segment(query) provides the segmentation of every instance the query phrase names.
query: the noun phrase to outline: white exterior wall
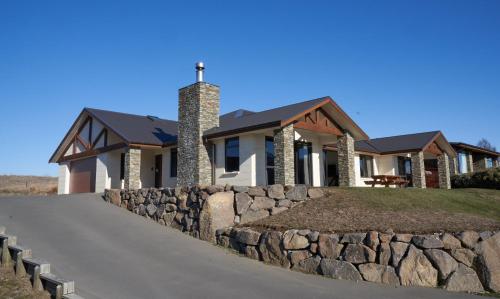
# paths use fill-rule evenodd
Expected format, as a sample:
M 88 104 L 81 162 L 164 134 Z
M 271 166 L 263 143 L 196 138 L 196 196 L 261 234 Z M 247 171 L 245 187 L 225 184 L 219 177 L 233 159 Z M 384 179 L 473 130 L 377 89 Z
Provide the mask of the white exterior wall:
M 141 163 L 140 178 L 141 184 L 140 188 L 145 188 L 154 187 L 155 183 L 155 174 L 154 170 L 155 164 L 155 156 L 156 152 L 151 150 L 141 150 Z
M 325 178 L 324 167 L 325 169 L 325 156 L 323 152 L 323 144 L 334 143 L 337 139 L 335 136 L 323 137 L 308 131 L 302 131 L 295 130 L 295 140 L 297 141 L 310 142 L 312 146 L 312 152 L 311 159 L 312 157 L 313 186 L 317 187 L 324 186 Z
M 220 139 L 213 142 L 216 147 L 215 176 L 215 183 L 221 185 L 229 184 L 234 185 L 255 186 L 257 182 L 256 177 L 256 160 L 257 162 L 256 154 L 258 151 L 260 139 L 265 138 L 260 135 L 241 135 L 239 138 L 239 152 L 240 164 L 239 171 L 226 173 L 225 168 L 225 139 Z M 264 155 L 263 150 L 261 155 Z
M 124 189 L 124 182 L 120 178 L 120 172 L 121 154 L 125 150 L 117 150 L 115 151 L 111 151 L 106 153 L 107 157 L 107 164 L 108 184 L 108 188 L 117 189 Z
M 163 158 L 162 165 L 162 186 L 165 187 L 170 187 L 172 188 L 176 186 L 177 182 L 177 177 L 171 177 L 170 175 L 171 165 L 170 167 L 171 161 L 171 149 L 175 147 L 170 147 L 168 148 L 164 148 L 162 151 Z
M 361 154 L 362 155 L 373 156 L 373 175 L 396 175 L 397 169 L 397 156 L 391 156 L 393 155 L 385 156 L 378 156 L 367 154 Z M 364 182 L 374 180 L 371 178 L 362 178 L 360 169 L 360 153 L 355 153 L 355 163 L 356 187 L 371 187 L 371 185 L 368 185 Z M 380 185 L 376 185 L 376 187 L 384 187 Z
M 59 166 L 58 187 L 58 194 L 69 194 L 70 173 L 69 164 L 70 163 L 60 163 Z
M 110 179 L 108 179 L 107 163 L 108 157 L 107 153 L 99 154 L 96 158 L 96 165 L 95 186 L 95 192 L 98 193 L 104 192 L 105 189 L 109 189 L 110 185 Z
M 379 156 L 374 158 L 377 160 L 378 172 L 378 174 L 383 175 L 396 175 L 397 169 L 397 156 Z

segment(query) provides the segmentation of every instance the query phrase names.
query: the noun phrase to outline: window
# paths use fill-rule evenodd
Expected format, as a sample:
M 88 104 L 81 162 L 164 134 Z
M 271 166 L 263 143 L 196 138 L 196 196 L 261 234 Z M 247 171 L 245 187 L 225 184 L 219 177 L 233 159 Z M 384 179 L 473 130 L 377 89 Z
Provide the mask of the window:
M 120 180 L 124 180 L 125 164 L 125 153 L 121 153 L 120 160 Z
M 267 185 L 272 185 L 275 183 L 274 172 L 274 138 L 272 137 L 266 137 L 265 140 L 265 144 L 266 164 Z
M 295 152 L 295 183 L 298 184 L 312 185 L 313 181 L 312 180 L 312 144 L 303 142 L 295 142 L 294 148 Z
M 225 140 L 225 171 L 228 172 L 234 172 L 239 171 L 239 140 L 238 136 L 233 138 L 229 138 Z
M 360 169 L 361 177 L 364 178 L 370 178 L 373 174 L 373 158 L 372 156 L 360 155 Z
M 486 168 L 493 168 L 493 159 L 491 158 L 486 158 Z
M 177 177 L 177 148 L 172 148 L 170 151 L 170 177 Z
M 467 155 L 464 153 L 462 152 L 458 154 L 458 160 L 457 158 L 458 166 L 458 170 L 459 174 L 463 174 L 468 172 L 468 170 Z

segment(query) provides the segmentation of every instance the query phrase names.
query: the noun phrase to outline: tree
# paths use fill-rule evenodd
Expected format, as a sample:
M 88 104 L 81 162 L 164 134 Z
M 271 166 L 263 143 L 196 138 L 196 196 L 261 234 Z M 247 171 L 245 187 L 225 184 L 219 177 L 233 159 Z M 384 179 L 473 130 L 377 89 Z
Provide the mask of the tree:
M 477 144 L 477 146 L 491 151 L 495 151 L 496 153 L 496 147 L 491 144 L 486 138 L 482 138 Z

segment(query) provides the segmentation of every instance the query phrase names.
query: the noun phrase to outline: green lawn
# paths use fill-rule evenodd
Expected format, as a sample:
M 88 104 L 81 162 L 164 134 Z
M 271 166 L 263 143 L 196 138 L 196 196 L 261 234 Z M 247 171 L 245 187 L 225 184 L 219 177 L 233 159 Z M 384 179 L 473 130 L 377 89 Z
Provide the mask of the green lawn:
M 455 213 L 464 213 L 477 215 L 493 219 L 500 221 L 500 190 L 482 189 L 455 189 L 451 190 L 433 189 L 417 189 L 409 188 L 405 189 L 383 188 L 340 188 L 336 190 L 334 188 L 332 193 L 339 192 L 344 192 L 354 200 L 360 200 L 368 207 L 376 209 L 382 209 L 396 211 L 408 211 L 416 209 L 433 210 L 438 210 Z

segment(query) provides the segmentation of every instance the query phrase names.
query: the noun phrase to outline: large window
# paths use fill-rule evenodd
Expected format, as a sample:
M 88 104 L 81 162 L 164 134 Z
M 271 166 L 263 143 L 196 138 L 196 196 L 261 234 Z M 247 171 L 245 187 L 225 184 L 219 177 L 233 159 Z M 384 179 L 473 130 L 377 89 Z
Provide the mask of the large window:
M 229 138 L 225 140 L 225 171 L 228 172 L 234 172 L 239 171 L 239 140 L 238 136 L 233 138 Z
M 267 183 L 268 185 L 272 185 L 275 183 L 274 170 L 274 138 L 272 137 L 266 137 L 265 142 L 266 165 L 266 169 Z
M 177 177 L 177 148 L 172 148 L 170 151 L 170 177 Z
M 486 158 L 486 168 L 493 168 L 493 159 L 491 158 Z
M 461 153 L 458 154 L 458 160 L 457 158 L 458 166 L 458 170 L 459 174 L 463 174 L 468 172 L 467 154 L 466 156 L 466 154 L 461 152 Z
M 312 172 L 312 144 L 303 142 L 295 142 L 295 183 L 298 184 L 313 185 L 312 177 L 313 179 Z
M 125 166 L 125 153 L 121 153 L 120 160 L 120 180 L 124 180 Z
M 372 156 L 360 155 L 360 173 L 362 178 L 370 178 L 373 174 L 373 158 Z

